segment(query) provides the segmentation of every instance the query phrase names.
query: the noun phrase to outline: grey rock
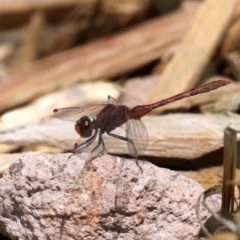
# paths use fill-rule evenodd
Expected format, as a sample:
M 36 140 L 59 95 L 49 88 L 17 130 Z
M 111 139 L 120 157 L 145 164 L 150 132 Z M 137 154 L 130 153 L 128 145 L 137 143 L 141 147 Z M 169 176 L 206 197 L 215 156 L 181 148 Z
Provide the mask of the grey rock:
M 195 214 L 195 203 L 198 196 L 204 189 L 193 180 L 189 179 L 174 171 L 157 167 L 148 162 L 138 161 L 143 171 L 142 173 L 134 160 L 105 155 L 95 159 L 84 167 L 85 159 L 89 158 L 89 154 L 80 154 L 69 157 L 71 154 L 26 154 L 12 164 L 0 180 L 0 232 L 8 236 L 12 239 L 41 239 L 69 239 L 100 240 L 104 239 L 131 240 L 139 239 L 143 240 L 176 239 L 190 239 L 197 236 L 199 229 Z M 212 206 L 218 211 L 220 203 L 219 198 L 212 198 Z M 202 215 L 205 220 L 210 215 L 203 211 Z

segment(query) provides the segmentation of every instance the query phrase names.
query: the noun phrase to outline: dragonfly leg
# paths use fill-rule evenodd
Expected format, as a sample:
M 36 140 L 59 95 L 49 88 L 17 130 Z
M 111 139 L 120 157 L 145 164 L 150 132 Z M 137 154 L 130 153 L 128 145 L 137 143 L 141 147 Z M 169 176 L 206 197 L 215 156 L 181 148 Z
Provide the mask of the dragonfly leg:
M 96 138 L 98 132 L 97 129 L 92 137 L 91 137 L 83 143 L 81 144 L 75 149 L 69 150 L 65 152 L 73 152 L 68 158 L 68 160 L 76 154 L 78 153 L 82 153 L 82 151 L 83 149 L 88 147 Z M 83 146 L 84 145 L 86 146 Z
M 107 132 L 107 134 L 115 138 L 128 142 L 132 143 L 134 145 L 132 140 L 126 137 L 120 136 L 116 134 L 109 132 Z
M 134 157 L 136 158 L 136 164 L 139 168 L 141 172 L 142 174 L 143 172 L 143 170 L 139 164 L 138 161 L 137 156 L 138 158 L 137 154 L 137 150 L 133 141 L 131 141 L 133 140 L 126 137 L 120 136 L 113 133 L 107 132 L 107 134 L 118 139 L 125 141 L 131 144 L 132 144 L 133 148 L 134 146 L 135 153 L 136 153 Z
M 100 154 L 106 150 L 104 141 L 102 137 L 102 135 L 103 134 L 99 133 L 99 140 L 97 146 L 95 146 L 95 148 L 90 152 L 93 153 L 100 145 L 100 143 L 103 147 L 103 150 L 98 154 Z
M 141 166 L 140 167 L 137 157 L 135 161 L 136 163 L 136 164 L 140 170 L 143 175 L 143 170 Z
M 96 138 L 98 131 L 97 129 L 92 137 L 91 137 L 83 143 L 79 145 L 76 149 L 73 149 L 74 152 L 79 152 L 83 150 L 85 148 L 86 148 L 92 144 L 92 143 Z
M 90 152 L 93 153 L 100 145 L 101 143 L 103 147 L 102 151 L 101 151 L 92 157 L 86 162 L 84 167 L 88 164 L 98 156 L 104 152 L 106 150 L 103 138 L 102 139 L 102 135 L 103 134 L 99 133 L 99 140 L 97 146 L 95 146 L 93 150 Z

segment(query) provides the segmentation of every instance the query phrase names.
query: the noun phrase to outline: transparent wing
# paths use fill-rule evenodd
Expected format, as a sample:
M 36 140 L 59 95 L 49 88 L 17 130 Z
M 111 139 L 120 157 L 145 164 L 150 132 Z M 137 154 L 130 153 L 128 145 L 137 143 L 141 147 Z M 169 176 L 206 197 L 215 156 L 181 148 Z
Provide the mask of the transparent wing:
M 148 143 L 148 134 L 147 129 L 143 123 L 142 124 L 141 120 L 130 119 L 123 125 L 126 125 L 121 128 L 125 130 L 126 130 L 126 134 L 127 138 L 131 141 L 128 141 L 128 145 L 129 153 L 136 158 L 138 157 L 136 156 L 142 155 L 145 151 L 147 147 Z
M 73 121 L 77 121 L 83 116 L 95 117 L 101 110 L 103 108 L 108 104 L 88 104 L 90 105 L 86 105 L 78 107 L 62 108 L 54 109 L 53 112 L 54 116 L 62 120 Z

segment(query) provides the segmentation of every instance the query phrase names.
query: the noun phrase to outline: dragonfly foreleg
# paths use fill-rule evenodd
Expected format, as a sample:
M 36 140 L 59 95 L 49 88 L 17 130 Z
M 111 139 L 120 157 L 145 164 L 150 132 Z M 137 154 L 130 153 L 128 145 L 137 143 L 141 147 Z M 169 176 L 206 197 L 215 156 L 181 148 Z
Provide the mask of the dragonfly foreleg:
M 103 134 L 99 133 L 99 138 L 98 143 L 91 152 L 92 154 L 100 145 L 101 143 L 103 147 L 103 150 L 98 153 L 94 155 L 89 159 L 85 162 L 84 167 L 85 169 L 86 165 L 87 165 L 93 160 L 101 154 L 106 150 L 105 145 L 103 140 L 102 135 Z M 89 145 L 95 140 L 97 134 L 98 133 L 94 134 L 94 137 L 93 141 L 91 141 Z M 97 129 L 96 132 L 98 132 Z
M 83 143 L 78 146 L 77 147 L 77 148 L 72 151 L 76 152 L 80 152 L 84 149 L 91 145 L 92 143 L 96 138 L 98 131 L 99 130 L 95 130 L 95 131 L 94 135 L 87 140 Z
M 103 134 L 99 133 L 99 140 L 97 146 L 95 146 L 93 150 L 90 152 L 93 153 L 100 145 L 101 143 L 103 147 L 103 150 L 98 153 L 92 157 L 85 163 L 84 167 L 88 164 L 98 156 L 104 152 L 106 150 L 105 145 L 103 140 L 102 135 Z
M 98 155 L 105 151 L 106 150 L 104 141 L 102 137 L 102 135 L 103 134 L 99 133 L 99 140 L 97 146 L 95 146 L 95 148 L 90 152 L 93 153 L 100 145 L 100 143 L 103 147 L 103 149 Z

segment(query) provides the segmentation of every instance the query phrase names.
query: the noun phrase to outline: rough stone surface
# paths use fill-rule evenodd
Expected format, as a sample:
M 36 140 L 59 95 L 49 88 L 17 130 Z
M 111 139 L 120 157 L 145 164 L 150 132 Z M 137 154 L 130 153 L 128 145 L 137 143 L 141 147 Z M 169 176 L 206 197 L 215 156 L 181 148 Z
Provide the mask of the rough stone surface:
M 0 232 L 8 236 L 12 239 L 82 239 L 90 240 L 95 239 L 99 240 L 106 239 L 128 240 L 143 239 L 147 240 L 172 239 L 190 239 L 197 236 L 199 228 L 195 215 L 195 203 L 198 196 L 204 189 L 193 180 L 187 178 L 176 172 L 159 168 L 147 162 L 139 161 L 143 173 L 133 160 L 127 160 L 122 158 L 105 155 L 94 160 L 83 168 L 86 159 L 90 155 L 84 154 L 71 156 L 67 154 L 26 154 L 11 165 L 9 169 L 0 180 Z M 212 205 L 214 209 L 219 210 L 219 198 L 212 198 Z M 203 211 L 202 216 L 206 219 L 209 215 Z

